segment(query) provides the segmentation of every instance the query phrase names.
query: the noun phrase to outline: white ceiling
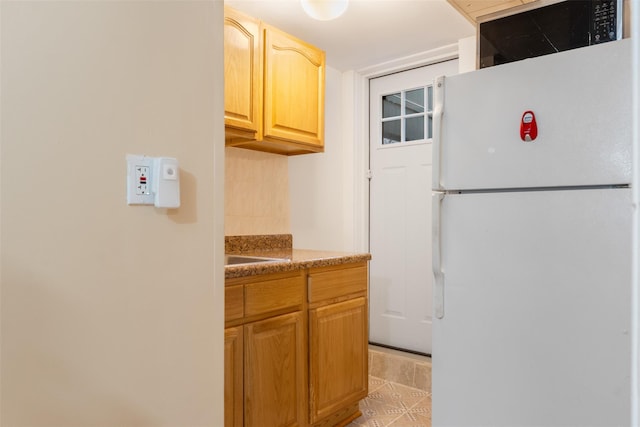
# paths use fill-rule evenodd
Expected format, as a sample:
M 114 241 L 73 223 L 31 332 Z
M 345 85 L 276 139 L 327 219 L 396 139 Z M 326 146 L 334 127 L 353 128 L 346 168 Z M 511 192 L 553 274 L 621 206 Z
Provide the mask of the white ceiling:
M 444 0 L 352 0 L 343 16 L 331 21 L 317 21 L 305 15 L 299 0 L 224 0 L 227 5 L 260 19 L 286 32 L 325 50 L 327 65 L 341 71 L 357 70 L 414 54 L 423 52 L 457 42 L 460 38 L 475 35 L 474 26 Z

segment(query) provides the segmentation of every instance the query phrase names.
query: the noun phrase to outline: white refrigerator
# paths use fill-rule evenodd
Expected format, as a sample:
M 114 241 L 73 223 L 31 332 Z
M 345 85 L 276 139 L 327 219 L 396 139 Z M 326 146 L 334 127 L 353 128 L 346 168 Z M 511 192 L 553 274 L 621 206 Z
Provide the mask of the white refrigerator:
M 434 312 L 433 327 L 433 426 L 627 426 L 630 422 L 631 189 L 631 42 L 622 40 L 437 79 L 434 86 L 433 199 Z

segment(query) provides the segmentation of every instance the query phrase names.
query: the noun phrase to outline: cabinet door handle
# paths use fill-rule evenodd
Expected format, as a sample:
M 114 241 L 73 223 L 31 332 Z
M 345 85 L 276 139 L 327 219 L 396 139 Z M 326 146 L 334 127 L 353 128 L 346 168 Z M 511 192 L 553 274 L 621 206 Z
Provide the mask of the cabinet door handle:
M 310 303 L 311 301 L 311 296 L 312 282 L 312 278 L 313 277 L 309 276 L 307 278 L 307 302 Z

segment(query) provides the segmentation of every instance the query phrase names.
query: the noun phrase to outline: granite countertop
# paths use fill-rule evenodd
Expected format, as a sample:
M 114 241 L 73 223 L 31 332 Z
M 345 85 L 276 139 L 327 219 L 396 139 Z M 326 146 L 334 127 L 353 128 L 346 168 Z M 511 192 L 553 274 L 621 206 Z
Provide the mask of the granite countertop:
M 275 249 L 273 250 L 264 250 L 246 251 L 236 254 L 240 255 L 273 258 L 281 258 L 285 260 L 281 261 L 274 261 L 257 263 L 230 265 L 225 266 L 225 279 L 265 274 L 291 271 L 308 268 L 323 267 L 328 266 L 367 261 L 371 259 L 371 255 L 367 253 L 355 253 L 311 250 L 295 249 Z
M 228 236 L 225 240 L 225 253 L 229 254 L 284 259 L 280 261 L 275 261 L 256 263 L 229 265 L 225 266 L 225 279 L 297 270 L 302 269 L 328 266 L 367 261 L 371 259 L 371 255 L 367 253 L 357 253 L 299 249 L 293 249 L 291 235 L 266 235 L 262 236 Z

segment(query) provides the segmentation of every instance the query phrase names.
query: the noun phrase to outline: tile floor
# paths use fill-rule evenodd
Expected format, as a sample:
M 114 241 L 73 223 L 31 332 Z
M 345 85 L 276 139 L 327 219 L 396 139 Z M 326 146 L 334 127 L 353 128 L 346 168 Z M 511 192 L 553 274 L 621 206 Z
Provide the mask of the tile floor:
M 369 396 L 360 402 L 360 408 L 363 415 L 352 422 L 346 427 L 431 427 L 431 362 L 429 358 L 377 347 L 370 345 L 369 356 Z

